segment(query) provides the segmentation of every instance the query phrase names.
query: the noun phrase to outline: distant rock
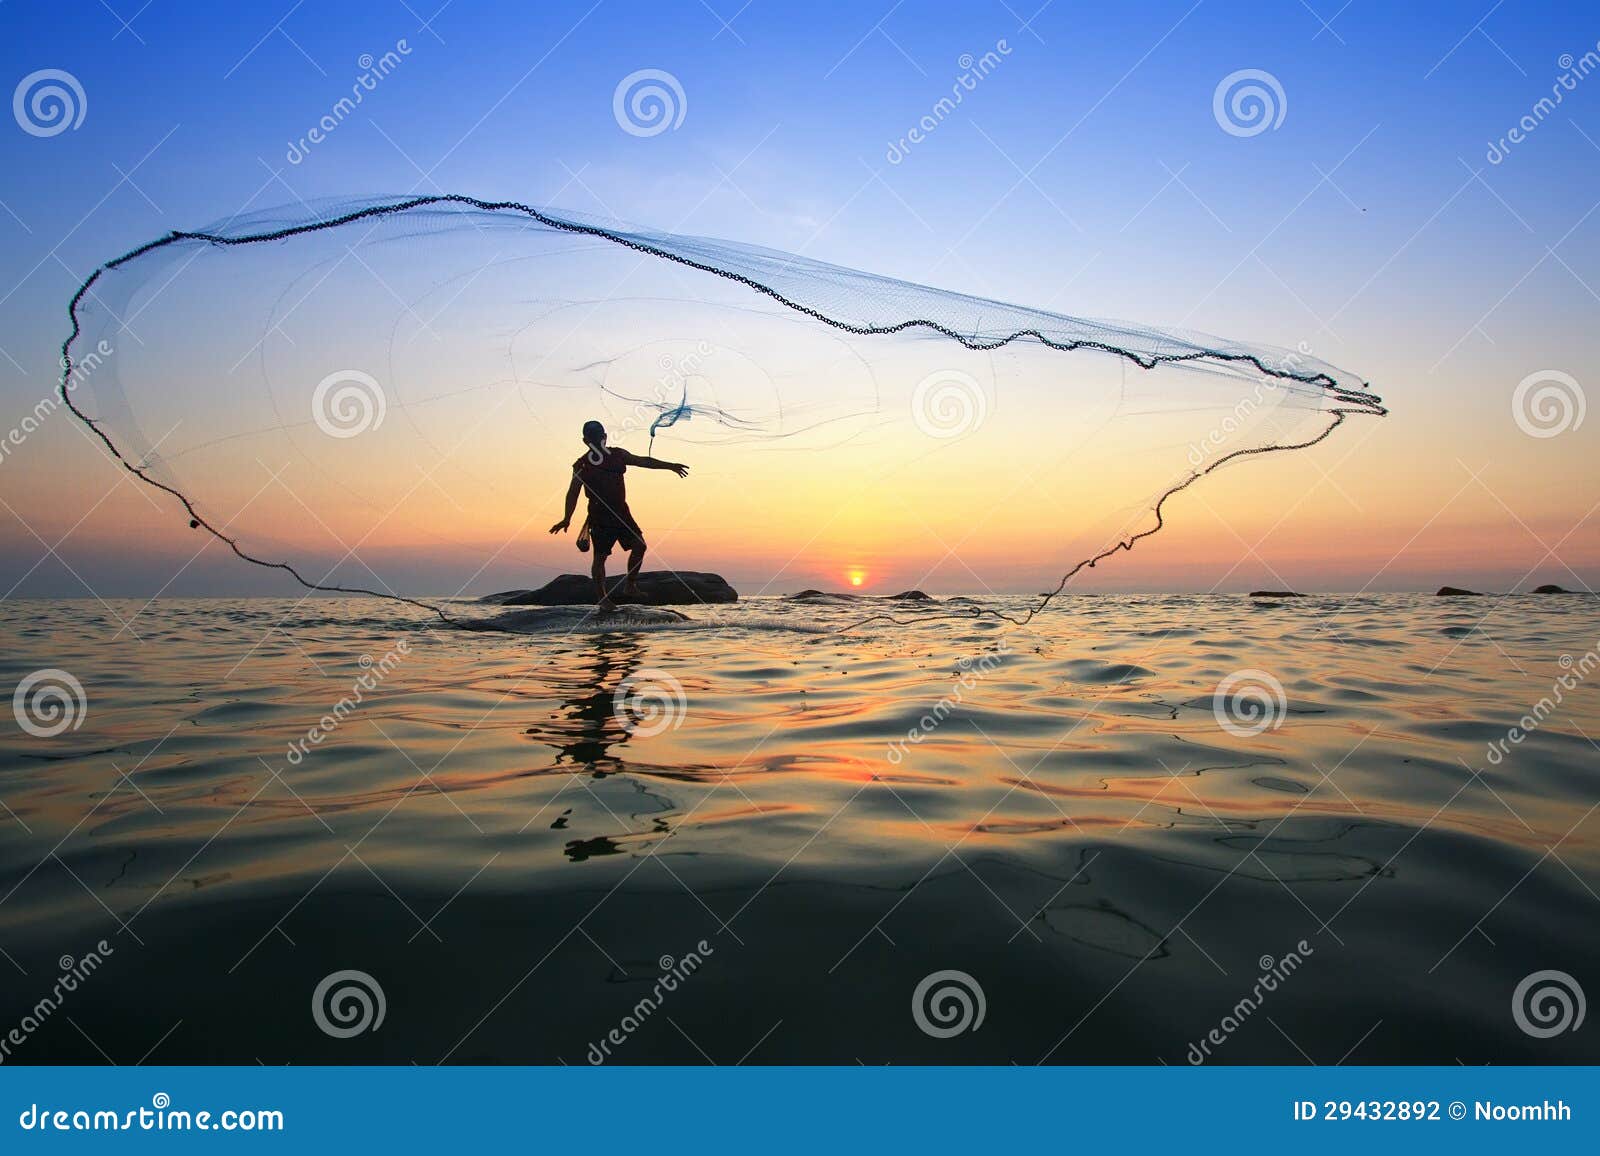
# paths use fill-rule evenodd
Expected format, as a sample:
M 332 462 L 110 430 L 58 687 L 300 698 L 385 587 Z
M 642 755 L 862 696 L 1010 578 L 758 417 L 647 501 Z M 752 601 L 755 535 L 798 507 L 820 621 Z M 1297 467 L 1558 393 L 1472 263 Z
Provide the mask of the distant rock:
M 808 589 L 785 596 L 786 601 L 808 602 L 856 601 L 860 596 L 852 594 L 828 592 L 814 589 Z
M 1290 591 L 1279 591 L 1263 590 L 1250 592 L 1249 597 L 1253 598 L 1266 599 L 1296 598 L 1305 597 L 1301 593 Z
M 1436 593 L 1436 597 L 1473 597 L 1482 596 L 1480 592 L 1472 591 L 1460 588 L 1449 586 L 1443 586 Z
M 793 601 L 810 602 L 878 600 L 908 602 L 936 602 L 936 599 L 922 591 L 913 589 L 890 595 L 866 595 L 850 592 L 831 592 L 814 589 L 807 589 L 786 596 L 786 600 Z
M 1573 592 L 1554 584 L 1543 584 L 1533 589 L 1532 593 L 1537 594 L 1568 594 Z
M 685 605 L 730 603 L 738 601 L 738 594 L 720 575 L 704 572 L 653 571 L 642 573 L 639 578 L 639 595 L 635 598 L 622 595 L 625 575 L 612 576 L 607 583 L 614 602 L 648 605 Z M 508 606 L 560 606 L 594 604 L 594 580 L 588 575 L 564 574 L 535 590 L 516 590 L 490 595 L 481 600 L 485 603 Z

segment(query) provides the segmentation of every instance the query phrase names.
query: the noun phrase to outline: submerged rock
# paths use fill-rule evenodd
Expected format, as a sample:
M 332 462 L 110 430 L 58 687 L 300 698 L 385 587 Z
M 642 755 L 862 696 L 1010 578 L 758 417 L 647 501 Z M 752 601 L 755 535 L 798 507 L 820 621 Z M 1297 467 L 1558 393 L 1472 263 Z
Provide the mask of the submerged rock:
M 1551 584 L 1544 584 L 1535 588 L 1531 593 L 1538 594 L 1568 594 L 1573 592 L 1565 589 L 1559 585 Z
M 888 596 L 888 600 L 905 601 L 933 601 L 934 599 L 926 593 L 916 589 L 912 589 Z
M 653 571 L 639 575 L 639 596 L 630 598 L 622 593 L 626 575 L 611 576 L 608 580 L 608 588 L 614 601 L 647 605 L 683 605 L 732 603 L 738 600 L 737 592 L 719 575 L 707 572 Z M 516 590 L 490 595 L 481 600 L 486 603 L 509 606 L 559 606 L 593 604 L 595 600 L 593 580 L 589 575 L 563 574 L 535 590 Z
M 1473 597 L 1482 596 L 1480 592 L 1468 590 L 1447 585 L 1440 588 L 1436 593 L 1436 597 L 1455 597 L 1468 596 Z
M 1297 592 L 1289 591 L 1281 591 L 1264 590 L 1250 592 L 1249 597 L 1253 598 L 1268 599 L 1291 598 L 1299 598 L 1305 596 Z
M 528 634 L 569 633 L 577 630 L 622 632 L 661 627 L 689 620 L 684 614 L 666 608 L 626 605 L 602 612 L 591 605 L 578 606 L 554 606 L 507 610 L 481 619 L 456 621 L 455 626 L 465 631 Z

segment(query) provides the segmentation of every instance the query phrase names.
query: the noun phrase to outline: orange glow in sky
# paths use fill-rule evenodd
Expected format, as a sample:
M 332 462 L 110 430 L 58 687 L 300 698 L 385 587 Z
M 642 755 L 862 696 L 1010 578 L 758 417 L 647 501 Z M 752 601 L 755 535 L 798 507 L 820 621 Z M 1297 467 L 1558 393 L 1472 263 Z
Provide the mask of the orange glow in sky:
M 866 573 L 862 570 L 858 568 L 848 571 L 847 576 L 849 582 L 851 586 L 856 587 L 862 586 L 866 578 Z

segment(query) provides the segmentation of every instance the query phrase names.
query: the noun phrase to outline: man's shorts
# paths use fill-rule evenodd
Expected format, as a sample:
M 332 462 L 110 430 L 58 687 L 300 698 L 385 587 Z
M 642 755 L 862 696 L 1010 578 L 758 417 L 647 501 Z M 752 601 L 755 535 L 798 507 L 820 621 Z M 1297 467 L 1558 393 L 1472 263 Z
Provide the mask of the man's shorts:
M 591 524 L 589 533 L 592 546 L 596 557 L 603 558 L 611 553 L 614 545 L 619 545 L 625 550 L 631 551 L 644 546 L 645 542 L 641 530 L 636 526 L 597 526 Z

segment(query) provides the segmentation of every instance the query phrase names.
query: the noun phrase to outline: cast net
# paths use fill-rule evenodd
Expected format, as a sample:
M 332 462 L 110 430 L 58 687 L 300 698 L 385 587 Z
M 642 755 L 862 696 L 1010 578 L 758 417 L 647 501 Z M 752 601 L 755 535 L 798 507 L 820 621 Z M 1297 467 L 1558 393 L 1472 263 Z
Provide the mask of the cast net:
M 733 241 L 664 233 L 518 204 L 451 195 L 331 202 L 260 212 L 155 240 L 99 267 L 71 301 L 71 332 L 63 348 L 63 397 L 124 465 L 200 532 L 308 589 L 394 597 L 448 616 L 450 600 L 583 568 L 569 538 L 550 538 L 587 419 L 603 421 L 614 445 L 693 466 L 688 482 L 663 474 L 631 482 L 630 500 L 650 536 L 653 566 L 694 570 L 713 557 L 777 592 L 859 557 L 897 558 L 907 586 L 922 565 L 1023 549 L 1066 583 L 1094 562 L 1131 548 L 1162 525 L 1167 499 L 1231 461 L 1320 442 L 1350 416 L 1385 412 L 1362 381 L 1305 353 L 1129 323 L 1089 320 L 936 289 Z M 1007 577 L 964 562 L 974 590 Z

